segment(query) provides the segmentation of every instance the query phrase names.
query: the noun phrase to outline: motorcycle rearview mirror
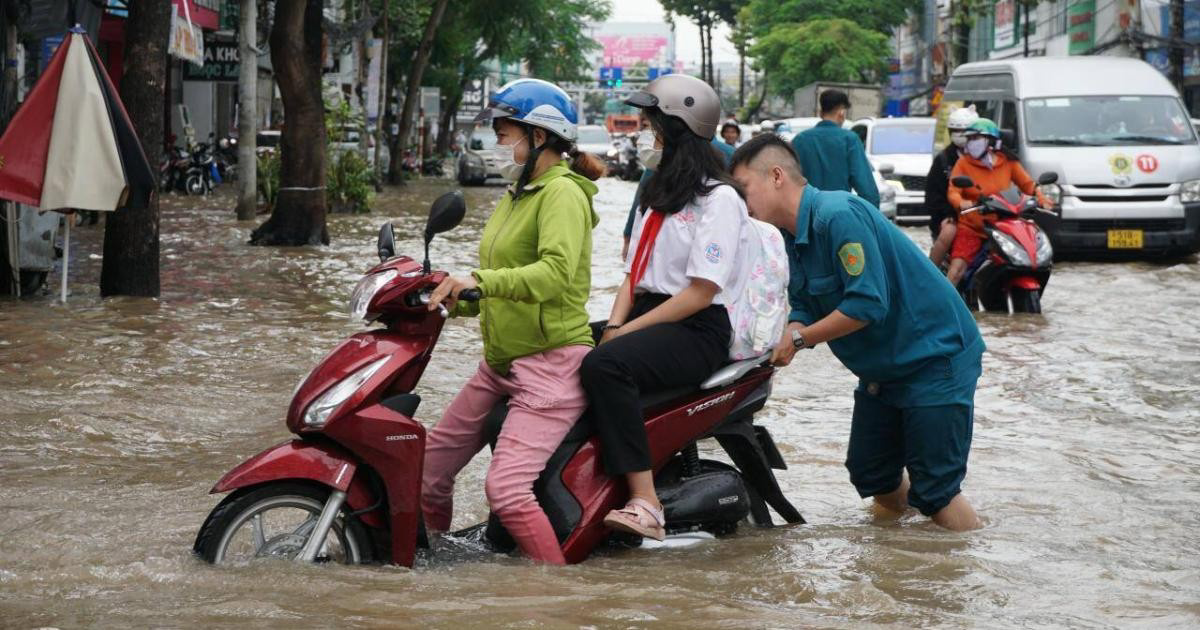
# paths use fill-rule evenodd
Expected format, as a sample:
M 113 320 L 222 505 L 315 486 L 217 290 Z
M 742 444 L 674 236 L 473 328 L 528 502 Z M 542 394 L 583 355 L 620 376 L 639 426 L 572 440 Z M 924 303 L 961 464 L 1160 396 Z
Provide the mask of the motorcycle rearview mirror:
M 951 183 L 958 188 L 970 188 L 976 186 L 970 176 L 960 175 L 952 178 Z
M 380 229 L 377 244 L 377 250 L 381 262 L 385 262 L 395 254 L 395 241 L 393 225 L 389 222 L 383 224 Z
M 1038 185 L 1048 185 L 1056 183 L 1058 179 L 1058 176 L 1056 172 L 1046 172 L 1041 175 L 1038 179 Z
M 456 190 L 442 195 L 434 201 L 431 207 L 424 234 L 425 248 L 424 272 L 429 273 L 431 268 L 428 253 L 429 245 L 435 235 L 455 228 L 464 219 L 466 208 L 465 201 L 461 191 Z

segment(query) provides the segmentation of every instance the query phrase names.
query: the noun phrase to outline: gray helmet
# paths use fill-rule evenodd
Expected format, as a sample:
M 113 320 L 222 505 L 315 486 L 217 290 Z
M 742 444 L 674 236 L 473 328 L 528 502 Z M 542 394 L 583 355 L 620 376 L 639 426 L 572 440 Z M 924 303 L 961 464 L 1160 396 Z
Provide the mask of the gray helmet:
M 702 138 L 710 140 L 715 136 L 721 115 L 721 106 L 718 96 L 711 86 L 696 77 L 679 74 L 670 74 L 658 78 L 648 84 L 644 89 L 634 93 L 624 103 L 639 108 L 657 107 L 666 115 L 678 118 L 684 122 L 691 131 Z

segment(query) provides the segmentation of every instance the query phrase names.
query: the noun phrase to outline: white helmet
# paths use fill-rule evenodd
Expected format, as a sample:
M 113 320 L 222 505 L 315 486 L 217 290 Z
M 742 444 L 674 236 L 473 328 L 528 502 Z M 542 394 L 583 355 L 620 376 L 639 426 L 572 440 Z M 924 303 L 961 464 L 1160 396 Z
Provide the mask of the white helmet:
M 979 118 L 974 105 L 966 107 L 961 107 L 953 111 L 947 119 L 947 128 L 952 131 L 962 131 L 966 129 Z

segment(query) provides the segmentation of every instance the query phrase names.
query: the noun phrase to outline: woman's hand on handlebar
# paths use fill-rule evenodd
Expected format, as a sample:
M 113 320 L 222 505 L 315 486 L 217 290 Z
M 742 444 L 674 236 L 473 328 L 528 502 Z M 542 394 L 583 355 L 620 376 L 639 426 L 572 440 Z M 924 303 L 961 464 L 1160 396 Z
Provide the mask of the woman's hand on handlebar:
M 427 307 L 429 311 L 437 310 L 439 304 L 444 304 L 447 309 L 453 310 L 456 305 L 460 292 L 467 289 L 476 289 L 478 285 L 476 279 L 472 276 L 459 277 L 447 276 L 432 293 Z

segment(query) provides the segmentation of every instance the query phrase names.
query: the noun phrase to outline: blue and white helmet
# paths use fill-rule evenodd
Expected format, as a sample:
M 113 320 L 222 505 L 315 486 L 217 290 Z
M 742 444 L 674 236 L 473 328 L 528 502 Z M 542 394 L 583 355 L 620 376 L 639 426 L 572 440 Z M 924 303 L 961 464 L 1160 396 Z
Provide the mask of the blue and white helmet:
M 509 117 L 522 123 L 542 128 L 572 142 L 576 140 L 578 119 L 574 105 L 565 91 L 552 83 L 537 79 L 517 79 L 501 87 L 482 112 L 474 118 L 476 122 L 487 122 L 496 118 Z

